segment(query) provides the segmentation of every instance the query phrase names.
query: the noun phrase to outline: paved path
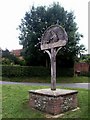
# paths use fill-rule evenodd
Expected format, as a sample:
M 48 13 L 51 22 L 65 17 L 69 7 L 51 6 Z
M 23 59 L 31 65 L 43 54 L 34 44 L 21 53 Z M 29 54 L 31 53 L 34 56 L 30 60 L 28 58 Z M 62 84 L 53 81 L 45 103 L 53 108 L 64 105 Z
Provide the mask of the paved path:
M 66 84 L 62 83 L 57 83 L 57 86 L 71 88 L 79 88 L 90 89 L 90 83 L 64 83 Z M 0 84 L 22 84 L 34 86 L 50 86 L 52 84 L 48 83 L 30 83 L 22 82 L 24 83 L 20 82 L 10 82 L 4 81 L 0 81 Z

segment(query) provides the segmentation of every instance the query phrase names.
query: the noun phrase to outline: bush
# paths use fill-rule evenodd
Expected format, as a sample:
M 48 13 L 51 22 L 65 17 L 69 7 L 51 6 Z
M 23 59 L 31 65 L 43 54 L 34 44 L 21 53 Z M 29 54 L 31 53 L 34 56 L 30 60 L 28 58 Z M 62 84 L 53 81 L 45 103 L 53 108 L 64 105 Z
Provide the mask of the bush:
M 74 69 L 72 68 L 58 68 L 57 71 L 57 77 L 62 76 L 64 76 L 65 78 L 65 76 L 69 77 L 73 77 L 74 75 Z
M 88 72 L 80 72 L 80 75 L 78 76 L 83 76 L 90 77 L 90 71 Z
M 21 66 L 2 66 L 2 76 L 5 77 L 19 77 L 24 76 L 35 77 L 36 76 L 40 77 L 45 76 L 49 76 L 49 70 L 44 67 L 39 66 L 41 67 L 35 67 Z
M 88 73 L 88 77 L 90 77 L 90 70 Z
M 30 77 L 46 77 L 50 76 L 50 69 L 46 68 L 47 67 L 37 66 L 2 66 L 2 76 L 5 77 L 21 77 L 25 76 Z M 57 70 L 57 77 L 62 76 L 67 76 L 72 77 L 74 74 L 74 70 L 71 68 L 61 68 Z

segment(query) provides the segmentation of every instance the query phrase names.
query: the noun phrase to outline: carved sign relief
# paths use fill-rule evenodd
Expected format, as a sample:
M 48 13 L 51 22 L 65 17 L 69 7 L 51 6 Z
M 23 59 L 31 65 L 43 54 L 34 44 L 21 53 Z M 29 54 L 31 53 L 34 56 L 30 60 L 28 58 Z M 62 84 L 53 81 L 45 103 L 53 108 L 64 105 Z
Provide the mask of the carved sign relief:
M 44 33 L 41 39 L 41 50 L 49 49 L 57 47 L 66 45 L 67 39 L 68 41 L 67 35 L 65 31 L 61 26 L 57 25 L 53 25 L 48 28 L 47 29 Z

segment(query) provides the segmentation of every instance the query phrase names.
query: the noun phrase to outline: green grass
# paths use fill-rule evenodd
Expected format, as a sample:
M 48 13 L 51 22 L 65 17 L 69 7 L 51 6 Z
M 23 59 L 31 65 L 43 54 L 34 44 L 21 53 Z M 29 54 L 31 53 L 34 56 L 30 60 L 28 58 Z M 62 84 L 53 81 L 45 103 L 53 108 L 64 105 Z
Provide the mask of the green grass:
M 14 81 L 19 82 L 32 82 L 45 83 L 50 83 L 51 82 L 50 78 L 51 79 L 50 77 L 12 77 L 14 78 L 3 77 L 2 80 L 5 81 L 10 81 L 14 82 L 12 81 L 16 82 Z M 83 77 L 80 76 L 76 77 L 58 77 L 57 79 L 57 83 L 86 83 L 90 82 L 90 77 Z
M 30 108 L 29 105 L 29 97 L 28 90 L 35 89 L 46 88 L 48 87 L 43 86 L 39 87 L 41 86 L 37 86 L 21 85 L 3 85 L 2 88 L 2 116 L 4 118 L 45 118 L 46 114 L 34 109 Z M 88 99 L 88 92 L 90 92 L 89 90 L 81 89 L 77 89 L 79 93 L 78 94 L 78 104 L 80 108 L 79 110 L 72 112 L 73 111 L 66 112 L 62 118 L 88 118 L 88 105 L 90 105 L 90 101 Z

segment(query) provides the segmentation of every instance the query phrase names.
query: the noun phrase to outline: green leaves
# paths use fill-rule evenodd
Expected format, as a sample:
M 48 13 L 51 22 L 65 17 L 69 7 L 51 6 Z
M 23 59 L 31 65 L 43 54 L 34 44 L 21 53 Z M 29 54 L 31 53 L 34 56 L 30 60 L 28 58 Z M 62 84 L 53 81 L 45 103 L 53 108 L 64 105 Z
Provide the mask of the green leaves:
M 32 8 L 30 11 L 26 12 L 25 17 L 22 19 L 21 24 L 22 25 L 19 25 L 20 34 L 19 36 L 20 44 L 24 45 L 23 46 L 23 55 L 26 61 L 27 65 L 44 65 L 45 67 L 46 62 L 49 58 L 44 54 L 40 50 L 40 46 L 39 46 L 35 48 L 35 45 L 39 42 L 42 35 L 47 28 L 48 27 L 51 25 L 57 24 L 57 23 L 63 27 L 64 27 L 68 35 L 68 42 L 66 46 L 59 52 L 59 56 L 63 56 L 65 61 L 63 62 L 67 61 L 68 57 L 71 61 L 72 62 L 74 62 L 75 58 L 80 51 L 82 50 L 84 51 L 83 47 L 79 45 L 80 37 L 84 36 L 80 34 L 76 31 L 78 30 L 76 22 L 74 21 L 75 17 L 73 12 L 71 10 L 70 12 L 66 11 L 63 7 L 58 4 L 60 3 L 53 3 L 50 7 L 40 6 L 36 8 L 33 5 Z M 79 48 L 80 46 L 80 50 Z M 27 51 L 29 52 L 26 52 Z

